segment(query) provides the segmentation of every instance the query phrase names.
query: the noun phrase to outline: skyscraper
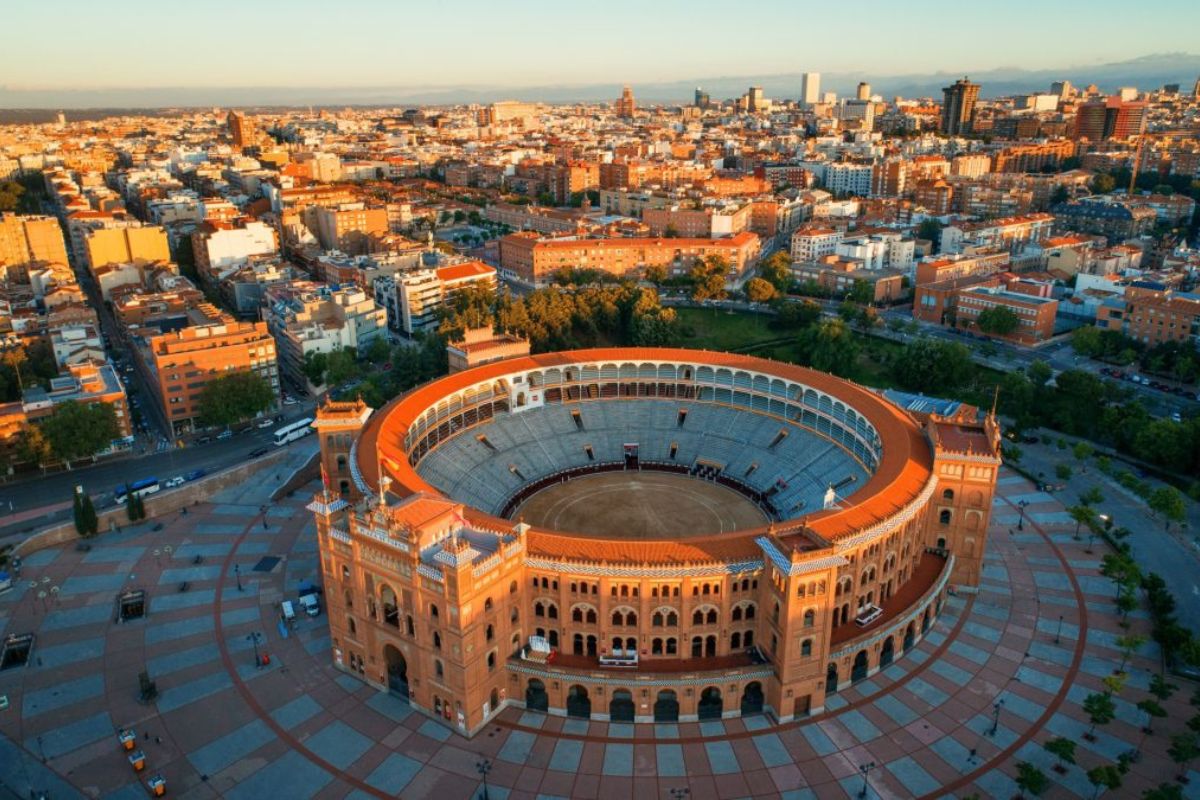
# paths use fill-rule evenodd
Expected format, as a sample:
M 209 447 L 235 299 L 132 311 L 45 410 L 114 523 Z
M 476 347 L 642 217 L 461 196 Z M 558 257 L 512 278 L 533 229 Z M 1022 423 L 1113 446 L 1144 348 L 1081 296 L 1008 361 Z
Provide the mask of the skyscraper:
M 973 112 L 980 89 L 980 85 L 970 82 L 966 77 L 957 81 L 951 86 L 943 88 L 944 98 L 942 112 L 942 132 L 948 135 L 960 135 L 970 132 Z
M 869 100 L 871 95 L 871 87 L 869 83 L 865 82 L 860 82 L 857 87 L 856 99 L 862 101 Z
M 710 102 L 710 97 L 708 93 L 703 91 L 701 87 L 697 87 L 695 90 L 694 99 L 694 105 L 699 108 L 707 108 Z
M 800 99 L 802 106 L 811 106 L 817 104 L 820 100 L 820 73 L 814 72 L 807 72 L 802 75 L 801 95 Z
M 747 109 L 749 113 L 757 113 L 764 110 L 763 93 L 762 88 L 758 86 L 752 86 L 748 88 L 747 97 Z
M 621 95 L 616 104 L 616 113 L 618 117 L 630 119 L 634 117 L 636 106 L 635 100 L 630 86 L 627 85 L 623 87 Z
M 237 148 L 244 148 L 255 143 L 256 136 L 253 123 L 247 119 L 244 113 L 239 111 L 230 111 L 227 117 L 227 122 L 233 143 Z

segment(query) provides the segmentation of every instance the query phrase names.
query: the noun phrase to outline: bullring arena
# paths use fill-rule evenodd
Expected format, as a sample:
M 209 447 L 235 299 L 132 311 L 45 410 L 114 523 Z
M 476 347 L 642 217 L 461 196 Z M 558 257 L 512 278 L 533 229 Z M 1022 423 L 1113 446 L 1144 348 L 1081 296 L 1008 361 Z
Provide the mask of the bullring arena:
M 781 722 L 821 714 L 830 695 L 903 657 L 930 630 L 951 588 L 977 585 L 999 459 L 995 420 L 964 406 L 951 415 L 908 411 L 856 385 L 802 368 L 729 354 L 647 349 L 578 351 L 531 356 L 480 366 L 428 384 L 373 415 L 360 404 L 328 405 L 318 416 L 324 470 L 338 485 L 313 502 L 325 565 L 335 663 L 399 694 L 464 735 L 474 735 L 508 705 L 603 721 L 671 723 L 767 713 Z

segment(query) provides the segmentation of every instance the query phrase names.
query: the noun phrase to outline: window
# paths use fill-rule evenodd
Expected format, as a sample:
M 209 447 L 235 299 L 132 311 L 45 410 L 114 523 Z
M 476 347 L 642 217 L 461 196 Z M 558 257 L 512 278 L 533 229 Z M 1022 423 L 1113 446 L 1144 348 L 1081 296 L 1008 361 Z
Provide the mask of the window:
M 801 650 L 800 655 L 806 657 L 811 656 L 812 652 L 812 639 L 804 639 L 801 643 Z
M 487 667 L 489 671 L 494 670 L 496 662 L 496 657 L 495 652 L 489 652 L 487 656 Z
M 430 615 L 432 619 L 437 620 L 439 617 L 439 610 L 437 605 L 431 604 L 430 607 Z
M 489 642 L 493 640 L 494 636 L 494 630 L 493 625 L 489 624 L 486 629 L 485 634 L 485 639 Z
M 488 597 L 485 601 L 484 608 L 485 612 L 489 612 L 493 610 L 493 603 L 492 598 Z
M 433 634 L 433 647 L 438 650 L 442 649 L 441 648 L 441 638 L 439 633 L 435 631 Z
M 813 609 L 808 609 L 804 612 L 803 619 L 803 623 L 804 627 L 812 627 L 815 623 L 815 613 Z
M 950 524 L 952 516 L 951 510 L 947 509 L 942 509 L 939 515 L 939 520 L 940 524 L 945 525 Z
M 442 660 L 435 659 L 435 674 L 438 679 L 444 679 L 444 666 Z

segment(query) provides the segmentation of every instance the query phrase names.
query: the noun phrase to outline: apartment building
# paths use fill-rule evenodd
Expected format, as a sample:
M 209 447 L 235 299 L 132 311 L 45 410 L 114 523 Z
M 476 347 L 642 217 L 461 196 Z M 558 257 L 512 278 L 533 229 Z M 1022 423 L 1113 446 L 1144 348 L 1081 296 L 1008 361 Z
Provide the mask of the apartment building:
M 367 208 L 362 202 L 339 205 L 335 207 L 318 207 L 314 209 L 315 234 L 324 250 L 336 250 L 352 255 L 364 254 L 370 252 L 372 240 L 390 233 L 387 209 L 383 208 Z
M 158 262 L 169 262 L 171 258 L 169 244 L 165 229 L 158 226 L 142 225 L 91 229 L 86 232 L 83 240 L 86 265 L 93 271 L 110 264 Z
M 568 211 L 533 205 L 516 205 L 508 203 L 493 203 L 483 210 L 482 215 L 485 219 L 505 225 L 518 230 L 529 230 L 544 234 L 565 233 L 573 233 L 579 230 L 583 222 L 581 215 L 575 211 Z
M 796 231 L 792 236 L 790 254 L 793 261 L 803 263 L 814 262 L 825 256 L 834 254 L 845 234 L 841 230 L 817 226 L 804 226 Z
M 200 398 L 209 381 L 235 371 L 251 371 L 263 378 L 276 394 L 280 391 L 275 341 L 264 322 L 241 322 L 209 304 L 201 304 L 187 311 L 189 326 L 148 337 L 139 348 L 139 357 L 149 377 L 148 383 L 154 392 L 164 418 L 176 435 L 200 426 Z
M 1001 249 L 1016 252 L 1028 244 L 1040 242 L 1050 237 L 1056 216 L 1046 213 L 1035 213 L 1019 216 L 1009 217 L 983 222 L 954 223 L 943 228 L 941 235 L 941 250 L 946 253 L 962 253 L 968 249 L 979 248 Z
M 326 353 L 353 347 L 362 352 L 378 338 L 386 337 L 387 319 L 385 310 L 375 303 L 373 296 L 357 286 L 337 289 L 309 282 L 294 282 L 267 288 L 263 296 L 262 317 L 276 343 L 277 360 L 285 377 L 302 386 L 306 383 L 302 368 L 308 353 Z
M 1055 205 L 1050 209 L 1057 225 L 1066 230 L 1102 235 L 1117 241 L 1133 238 L 1153 229 L 1157 219 L 1157 212 L 1151 207 L 1125 202 L 1123 197 L 1098 196 L 1084 198 Z
M 210 283 L 218 282 L 222 274 L 230 269 L 244 264 L 253 256 L 277 255 L 279 249 L 275 230 L 263 222 L 243 220 L 233 223 L 210 220 L 201 225 L 192 235 L 191 240 L 196 268 L 202 279 Z
M 645 210 L 641 220 L 649 227 L 651 235 L 662 236 L 669 234 L 685 238 L 719 238 L 733 235 L 747 229 L 751 225 L 752 213 L 752 204 L 736 204 L 690 208 L 677 204 L 666 208 Z
M 1116 330 L 1141 342 L 1149 347 L 1168 342 L 1190 342 L 1200 346 L 1200 294 L 1172 291 L 1157 283 L 1138 280 L 1126 287 L 1123 297 L 1114 298 L 1098 307 L 1096 325 L 1103 329 Z
M 958 328 L 978 330 L 978 317 L 986 310 L 999 307 L 1013 312 L 1019 320 L 1016 330 L 1003 338 L 1022 344 L 1033 344 L 1046 341 L 1053 336 L 1058 306 L 1058 301 L 1052 298 L 1025 293 L 998 286 L 978 286 L 959 291 L 956 302 L 955 324 Z
M 500 263 L 516 280 L 533 285 L 545 285 L 556 272 L 566 268 L 595 269 L 620 276 L 637 274 L 650 266 L 663 266 L 674 274 L 684 274 L 697 259 L 715 256 L 723 257 L 730 266 L 730 279 L 742 274 L 755 263 L 761 248 L 761 241 L 757 235 L 744 231 L 728 238 L 635 238 L 601 239 L 573 238 L 543 239 L 532 233 L 518 233 L 503 237 L 500 241 Z
M 133 431 L 127 396 L 113 365 L 100 361 L 66 364 L 62 374 L 50 380 L 48 390 L 38 386 L 25 390 L 22 400 L 23 409 L 28 422 L 34 422 L 52 414 L 55 406 L 68 402 L 76 402 L 84 404 L 103 403 L 112 405 L 118 428 L 118 435 L 106 452 L 118 449 L 132 440 Z
M 481 261 L 466 261 L 427 269 L 422 269 L 375 281 L 375 302 L 385 310 L 388 327 L 409 337 L 435 328 L 440 320 L 440 314 L 447 301 L 456 293 L 467 287 L 495 290 L 497 283 L 497 270 Z
M 67 264 L 66 246 L 62 230 L 56 218 L 49 216 L 21 215 L 3 212 L 0 216 L 0 265 L 23 265 L 35 262 Z

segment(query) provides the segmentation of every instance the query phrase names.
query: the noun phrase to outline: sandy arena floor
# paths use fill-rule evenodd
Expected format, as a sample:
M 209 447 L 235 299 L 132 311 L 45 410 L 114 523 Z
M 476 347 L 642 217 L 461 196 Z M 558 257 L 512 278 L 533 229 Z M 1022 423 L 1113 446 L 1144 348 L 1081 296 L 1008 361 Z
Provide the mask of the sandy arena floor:
M 634 538 L 683 537 L 712 534 L 763 525 L 768 519 L 752 502 L 729 488 L 681 475 L 650 472 L 615 472 L 583 477 L 549 487 L 534 495 L 514 512 L 513 517 L 522 517 L 531 525 L 559 530 Z

